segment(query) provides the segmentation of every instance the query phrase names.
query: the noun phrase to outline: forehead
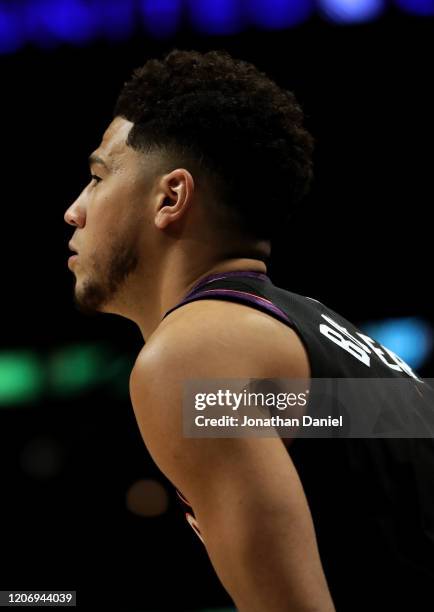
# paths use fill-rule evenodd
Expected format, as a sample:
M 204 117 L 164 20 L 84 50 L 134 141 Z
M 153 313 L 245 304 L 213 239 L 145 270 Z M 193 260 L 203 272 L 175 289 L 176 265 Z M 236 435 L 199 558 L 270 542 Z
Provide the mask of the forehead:
M 100 145 L 94 153 L 102 157 L 110 165 L 114 167 L 122 166 L 129 161 L 132 157 L 136 157 L 133 149 L 127 145 L 126 141 L 129 133 L 134 123 L 120 117 L 116 117 L 107 128 L 103 135 Z

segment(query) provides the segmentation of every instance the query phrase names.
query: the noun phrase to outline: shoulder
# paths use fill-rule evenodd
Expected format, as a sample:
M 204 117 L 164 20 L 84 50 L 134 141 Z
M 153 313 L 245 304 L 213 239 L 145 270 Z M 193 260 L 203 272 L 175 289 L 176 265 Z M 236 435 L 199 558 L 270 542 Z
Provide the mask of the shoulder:
M 189 438 L 183 436 L 183 414 L 184 382 L 190 379 L 309 378 L 307 359 L 300 341 L 294 332 L 282 323 L 262 313 L 238 304 L 204 300 L 189 304 L 180 309 L 179 315 L 166 322 L 159 332 L 154 334 L 137 359 L 130 376 L 130 392 L 132 405 L 143 440 L 154 461 L 178 489 L 190 500 L 198 499 L 202 485 L 209 479 L 210 472 L 221 475 L 216 480 L 226 479 L 233 471 L 233 464 L 224 462 L 222 457 L 239 456 L 242 465 L 248 465 L 272 451 L 280 456 L 283 446 L 280 440 L 205 438 Z
M 189 444 L 182 436 L 182 404 L 185 381 L 193 379 L 292 379 L 310 379 L 310 372 L 308 359 L 304 348 L 296 333 L 286 325 L 266 314 L 240 304 L 213 300 L 202 300 L 183 306 L 175 316 L 164 321 L 160 329 L 155 332 L 138 356 L 130 375 L 130 395 L 137 422 L 146 445 L 158 464 L 158 460 L 153 452 L 176 440 L 180 449 Z
M 198 300 L 179 308 L 163 321 L 139 355 L 134 366 L 134 372 L 148 370 L 154 374 L 163 373 L 181 377 L 188 375 L 216 377 L 269 377 L 308 378 L 310 374 L 309 361 L 303 344 L 295 331 L 280 321 L 265 313 L 245 305 L 219 300 Z

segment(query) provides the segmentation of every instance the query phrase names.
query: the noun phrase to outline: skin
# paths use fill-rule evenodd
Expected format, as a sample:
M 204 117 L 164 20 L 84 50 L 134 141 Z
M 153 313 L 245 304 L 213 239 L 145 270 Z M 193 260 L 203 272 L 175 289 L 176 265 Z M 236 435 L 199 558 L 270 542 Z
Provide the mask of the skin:
M 268 252 L 270 244 L 220 232 L 207 204 L 213 194 L 186 168 L 174 168 L 161 154 L 136 152 L 126 142 L 132 123 L 118 116 L 108 127 L 94 155 L 103 160 L 109 169 L 94 160 L 90 171 L 102 180 L 93 179 L 65 212 L 65 221 L 75 228 L 71 242 L 79 257 L 69 265 L 74 276 L 74 302 L 85 313 L 107 312 L 125 317 L 137 323 L 145 343 L 130 374 L 131 401 L 143 440 L 157 465 L 192 504 L 209 557 L 218 575 L 240 612 L 333 612 L 334 608 L 320 561 L 312 520 L 304 492 L 291 458 L 280 438 L 185 438 L 182 434 L 182 382 L 187 378 L 294 378 L 310 380 L 310 368 L 307 354 L 295 331 L 267 314 L 231 301 L 201 300 L 176 309 L 162 321 L 165 312 L 178 303 L 201 278 L 215 272 L 235 270 L 267 271 L 263 261 L 249 255 Z
M 110 170 L 99 163 L 91 164 L 91 172 L 100 178 L 99 182 L 92 180 L 66 211 L 64 217 L 65 221 L 76 228 L 71 243 L 79 255 L 72 268 L 75 276 L 74 299 L 79 309 L 88 312 L 107 312 L 126 317 L 138 325 L 146 341 L 154 332 L 166 311 L 178 302 L 199 279 L 213 272 L 235 269 L 248 269 L 266 272 L 266 265 L 261 261 L 245 257 L 230 257 L 236 251 L 243 252 L 243 244 L 238 240 L 228 241 L 226 235 L 224 246 L 217 246 L 221 239 L 213 229 L 213 224 L 202 207 L 195 204 L 207 196 L 205 189 L 197 187 L 190 172 L 183 168 L 177 168 L 165 173 L 161 171 L 164 166 L 158 154 L 144 155 L 126 144 L 128 134 L 133 124 L 118 116 L 108 127 L 99 146 L 92 155 L 105 161 Z M 269 248 L 268 242 L 258 241 L 253 248 L 266 252 Z M 251 244 L 246 246 L 245 251 L 252 250 Z M 182 249 L 179 239 L 182 234 Z

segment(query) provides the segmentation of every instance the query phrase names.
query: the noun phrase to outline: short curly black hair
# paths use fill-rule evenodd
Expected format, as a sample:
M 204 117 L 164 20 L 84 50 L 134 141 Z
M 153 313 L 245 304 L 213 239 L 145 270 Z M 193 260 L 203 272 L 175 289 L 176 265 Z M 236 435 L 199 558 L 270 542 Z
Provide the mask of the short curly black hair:
M 155 148 L 168 151 L 176 156 L 176 163 L 192 161 L 212 178 L 216 200 L 238 229 L 254 238 L 270 240 L 279 226 L 286 221 L 302 198 L 309 190 L 313 177 L 312 162 L 314 139 L 303 125 L 304 114 L 292 92 L 284 90 L 250 63 L 232 58 L 228 52 L 215 50 L 204 53 L 174 49 L 161 60 L 151 59 L 134 71 L 131 79 L 125 83 L 115 104 L 114 116 L 120 116 L 134 123 L 126 142 L 135 149 L 150 151 Z

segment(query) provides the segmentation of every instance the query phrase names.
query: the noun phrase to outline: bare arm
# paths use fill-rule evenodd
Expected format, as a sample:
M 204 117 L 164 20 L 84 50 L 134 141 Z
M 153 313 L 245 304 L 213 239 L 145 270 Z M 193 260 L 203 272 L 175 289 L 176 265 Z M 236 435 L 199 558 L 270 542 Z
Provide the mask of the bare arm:
M 240 612 L 333 612 L 334 608 L 321 565 L 312 520 L 303 489 L 291 459 L 279 438 L 211 438 L 195 439 L 182 437 L 182 382 L 184 378 L 263 377 L 282 376 L 274 369 L 272 359 L 265 372 L 257 358 L 251 360 L 245 355 L 250 332 L 257 349 L 258 339 L 257 320 L 252 327 L 244 317 L 231 334 L 226 321 L 218 342 L 199 346 L 201 321 L 195 320 L 197 338 L 180 330 L 178 338 L 162 350 L 156 346 L 138 359 L 130 377 L 131 397 L 139 428 L 150 453 L 159 467 L 192 504 L 209 557 L 221 581 L 233 599 Z M 293 376 L 301 378 L 306 372 L 302 363 L 297 364 L 297 346 L 292 352 Z M 229 348 L 222 356 L 222 344 Z

